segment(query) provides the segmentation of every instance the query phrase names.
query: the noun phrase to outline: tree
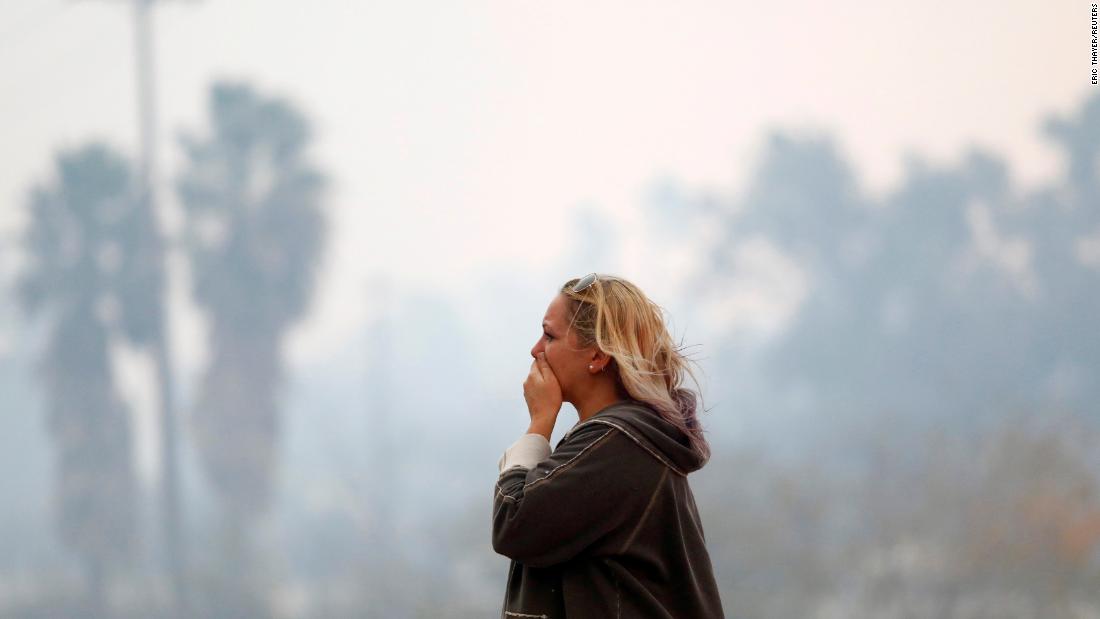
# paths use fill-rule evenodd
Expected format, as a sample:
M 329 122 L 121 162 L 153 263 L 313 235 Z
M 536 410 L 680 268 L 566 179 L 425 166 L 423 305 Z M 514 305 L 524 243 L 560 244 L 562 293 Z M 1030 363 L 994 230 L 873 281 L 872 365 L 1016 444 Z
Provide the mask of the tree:
M 209 478 L 225 509 L 227 542 L 240 545 L 229 547 L 232 574 L 242 574 L 248 548 L 246 523 L 266 510 L 271 494 L 276 438 L 279 426 L 277 392 L 283 373 L 281 343 L 289 327 L 306 312 L 314 285 L 315 273 L 325 234 L 325 221 L 320 206 L 324 177 L 304 159 L 310 131 L 305 118 L 284 100 L 264 97 L 243 83 L 217 83 L 211 89 L 209 103 L 211 133 L 203 139 L 186 134 L 180 139 L 188 160 L 177 187 L 186 215 L 185 242 L 192 269 L 194 298 L 208 317 L 210 358 L 193 411 L 194 436 Z
M 38 368 L 46 396 L 48 425 L 57 449 L 56 517 L 60 539 L 82 559 L 89 589 L 88 613 L 97 617 L 105 611 L 104 589 L 107 570 L 130 559 L 135 540 L 135 481 L 131 463 L 131 438 L 128 408 L 115 391 L 110 359 L 111 334 L 142 302 L 129 284 L 134 275 L 129 245 L 124 241 L 145 229 L 144 214 L 131 198 L 131 169 L 124 159 L 104 145 L 94 144 L 58 154 L 56 161 L 57 181 L 51 186 L 33 187 L 29 200 L 30 222 L 23 240 L 30 266 L 20 275 L 17 286 L 22 307 L 30 316 L 50 321 L 49 338 Z M 130 329 L 139 329 L 139 321 L 130 320 Z

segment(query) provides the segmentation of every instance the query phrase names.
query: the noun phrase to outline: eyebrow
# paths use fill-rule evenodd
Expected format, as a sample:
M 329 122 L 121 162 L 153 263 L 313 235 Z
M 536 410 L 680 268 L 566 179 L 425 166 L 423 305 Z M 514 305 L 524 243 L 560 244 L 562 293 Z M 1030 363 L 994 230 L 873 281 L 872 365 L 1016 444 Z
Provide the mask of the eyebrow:
M 549 328 L 549 322 L 547 321 L 543 321 L 542 326 L 545 328 Z

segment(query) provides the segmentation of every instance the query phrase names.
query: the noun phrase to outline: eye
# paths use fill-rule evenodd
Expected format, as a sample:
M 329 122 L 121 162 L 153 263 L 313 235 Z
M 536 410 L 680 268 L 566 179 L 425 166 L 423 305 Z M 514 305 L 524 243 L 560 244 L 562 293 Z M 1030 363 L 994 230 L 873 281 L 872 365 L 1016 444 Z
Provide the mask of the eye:
M 544 331 L 544 335 L 548 340 L 552 340 L 553 338 L 552 336 L 545 332 Z

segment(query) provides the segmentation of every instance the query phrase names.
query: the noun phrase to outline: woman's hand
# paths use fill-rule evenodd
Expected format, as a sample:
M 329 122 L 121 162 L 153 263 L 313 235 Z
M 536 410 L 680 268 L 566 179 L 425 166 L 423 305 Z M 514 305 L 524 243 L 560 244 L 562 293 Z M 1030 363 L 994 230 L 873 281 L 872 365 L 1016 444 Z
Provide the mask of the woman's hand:
M 561 388 L 555 376 L 546 359 L 544 352 L 540 352 L 533 362 L 528 376 L 524 383 L 524 396 L 528 406 L 531 423 L 528 433 L 539 433 L 549 439 L 555 424 L 557 415 L 563 403 Z

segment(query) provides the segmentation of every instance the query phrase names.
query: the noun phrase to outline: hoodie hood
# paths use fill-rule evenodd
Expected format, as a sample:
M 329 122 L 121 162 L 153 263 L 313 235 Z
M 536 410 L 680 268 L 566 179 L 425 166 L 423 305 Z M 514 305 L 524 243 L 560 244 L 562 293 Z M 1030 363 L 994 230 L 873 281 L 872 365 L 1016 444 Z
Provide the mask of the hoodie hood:
M 624 432 L 652 454 L 684 475 L 701 469 L 707 461 L 692 448 L 689 437 L 671 423 L 662 418 L 656 410 L 646 403 L 634 400 L 615 403 L 601 410 L 585 421 L 577 424 L 567 432 L 562 441 L 580 426 L 592 423 L 599 423 L 612 426 Z

